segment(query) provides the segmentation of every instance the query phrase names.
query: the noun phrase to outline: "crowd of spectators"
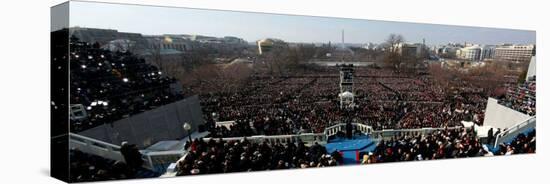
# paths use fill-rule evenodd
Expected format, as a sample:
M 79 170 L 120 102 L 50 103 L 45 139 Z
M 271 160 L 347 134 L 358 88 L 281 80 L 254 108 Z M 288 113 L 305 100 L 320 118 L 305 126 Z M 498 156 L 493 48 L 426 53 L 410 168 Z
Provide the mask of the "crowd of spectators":
M 173 85 L 177 84 L 176 80 L 172 78 L 164 76 L 158 68 L 150 64 L 148 64 L 142 59 L 129 52 L 113 52 L 101 49 L 98 43 L 92 44 L 85 42 L 81 42 L 76 38 L 72 36 L 70 44 L 70 104 L 80 104 L 85 110 L 87 116 L 79 117 L 71 117 L 71 131 L 76 132 L 82 131 L 106 123 L 111 123 L 117 120 L 166 104 L 177 101 L 183 96 L 175 92 Z
M 326 127 L 349 118 L 356 122 L 364 123 L 377 129 L 438 127 L 453 126 L 460 125 L 462 120 L 472 121 L 479 125 L 483 124 L 483 117 L 487 96 L 476 87 L 461 83 L 455 83 L 455 93 L 446 93 L 441 86 L 434 82 L 430 76 L 425 74 L 408 74 L 398 73 L 391 69 L 387 69 L 367 67 L 358 67 L 355 72 L 354 85 L 356 108 L 350 112 L 345 112 L 339 108 L 338 94 L 340 91 L 338 69 L 334 67 L 316 71 L 315 74 L 298 72 L 291 76 L 277 76 L 265 77 L 253 76 L 242 89 L 234 92 L 211 92 L 204 94 L 200 93 L 201 89 L 194 89 L 200 95 L 203 108 L 211 131 L 215 137 L 236 136 L 294 134 L 302 132 L 322 132 Z M 215 121 L 236 121 L 235 129 L 230 128 L 215 127 Z
M 510 86 L 506 94 L 503 98 L 499 100 L 499 103 L 516 110 L 529 115 L 532 116 L 536 115 L 536 77 L 534 76 L 524 82 L 516 86 Z
M 354 88 L 356 108 L 350 113 L 344 113 L 339 107 L 338 97 L 339 89 L 339 70 L 335 67 L 325 67 L 310 71 L 306 70 L 289 75 L 279 76 L 255 74 L 250 77 L 245 84 L 236 90 L 219 89 L 215 91 L 200 90 L 209 86 L 202 85 L 186 88 L 185 95 L 199 95 L 209 130 L 216 137 L 236 136 L 294 134 L 302 132 L 322 132 L 326 127 L 348 118 L 370 125 L 376 129 L 438 127 L 458 125 L 463 119 L 472 119 L 481 125 L 483 120 L 475 117 L 482 117 L 486 97 L 469 86 L 458 86 L 458 93 L 449 94 L 445 93 L 442 86 L 437 85 L 429 75 L 421 74 L 401 73 L 392 69 L 369 67 L 356 67 Z M 71 131 L 77 132 L 103 124 L 112 122 L 180 99 L 184 96 L 171 88 L 178 83 L 172 78 L 164 76 L 158 68 L 128 52 L 112 52 L 101 49 L 98 44 L 84 43 L 72 37 L 70 54 L 71 62 L 71 104 L 82 104 L 88 115 L 84 118 L 71 118 Z M 231 129 L 215 128 L 215 121 L 237 121 Z
M 504 143 L 499 145 L 499 151 L 495 154 L 498 155 L 509 155 L 516 154 L 531 153 L 535 153 L 536 151 L 536 130 L 532 130 L 526 134 L 520 134 L 516 137 L 509 143 Z
M 334 166 L 341 164 L 341 156 L 337 153 L 331 154 L 327 153 L 325 147 L 316 143 L 310 146 L 306 146 L 303 142 L 298 142 L 276 143 L 272 144 L 265 142 L 257 143 L 245 139 L 236 141 L 213 140 L 205 141 L 201 139 L 194 139 L 191 143 L 187 142 L 189 153 L 177 163 L 177 176 L 204 174 L 219 173 L 224 173 L 249 171 L 272 170 L 298 168 L 323 167 Z
M 393 138 L 390 140 L 381 140 L 374 151 L 364 155 L 361 163 L 365 164 L 387 162 L 425 160 L 431 160 L 449 158 L 458 158 L 473 157 L 491 155 L 490 151 L 485 147 L 483 147 L 479 140 L 472 131 L 465 128 L 459 129 L 447 129 L 423 135 L 404 135 Z
M 271 144 L 266 142 L 256 143 L 245 139 L 235 141 L 223 141 L 222 139 L 205 141 L 197 139 L 187 144 L 190 151 L 188 155 L 178 162 L 177 175 L 186 175 L 251 171 L 334 166 L 341 165 L 343 156 L 337 151 L 328 154 L 324 147 L 316 143 L 309 147 L 300 142 L 279 143 Z M 373 152 L 363 153 L 360 162 L 364 164 L 409 161 L 433 160 L 440 159 L 476 157 L 530 153 L 536 153 L 536 134 L 535 129 L 526 134 L 520 134 L 510 142 L 499 145 L 499 151 L 492 150 L 481 142 L 472 128 L 461 127 L 463 128 L 449 128 L 425 134 L 415 133 L 406 133 L 394 136 L 388 140 L 380 140 Z
M 520 134 L 509 143 L 504 143 L 500 145 L 498 151 L 491 150 L 487 145 L 482 144 L 479 139 L 475 134 L 472 129 L 461 128 L 459 129 L 447 129 L 423 135 L 422 134 L 412 135 L 412 134 L 397 136 L 385 141 L 380 141 L 373 152 L 366 153 L 365 152 L 360 163 L 365 164 L 390 162 L 407 161 L 434 160 L 438 159 L 457 158 L 476 157 L 500 155 L 507 155 L 529 153 L 535 153 L 536 149 L 535 129 L 527 134 Z

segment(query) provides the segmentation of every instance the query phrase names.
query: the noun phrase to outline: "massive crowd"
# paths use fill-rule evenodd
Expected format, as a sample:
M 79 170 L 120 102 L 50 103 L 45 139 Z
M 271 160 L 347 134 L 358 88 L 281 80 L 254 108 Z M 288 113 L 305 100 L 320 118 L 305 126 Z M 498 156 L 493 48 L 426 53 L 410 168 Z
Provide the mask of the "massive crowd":
M 202 94 L 197 90 L 201 97 L 202 103 L 211 131 L 215 137 L 244 136 L 262 134 L 266 135 L 293 134 L 304 132 L 321 132 L 328 126 L 343 120 L 345 112 L 339 108 L 338 96 L 339 90 L 339 70 L 335 67 L 316 70 L 316 74 L 298 73 L 292 76 L 270 77 L 258 77 L 249 81 L 240 91 L 219 93 L 213 92 Z M 368 67 L 356 67 L 354 83 L 356 108 L 348 114 L 354 121 L 370 125 L 377 129 L 438 127 L 453 126 L 459 125 L 462 120 L 472 121 L 478 124 L 483 124 L 483 117 L 487 96 L 481 88 L 458 82 L 453 84 L 456 89 L 455 93 L 446 93 L 441 85 L 436 84 L 429 75 L 421 74 L 399 74 L 392 70 Z M 231 128 L 215 127 L 214 121 L 236 121 L 235 129 Z
M 71 117 L 71 131 L 77 132 L 103 124 L 107 123 L 111 123 L 122 118 L 154 108 L 158 106 L 170 103 L 182 98 L 182 95 L 176 93 L 173 87 L 176 83 L 175 79 L 164 76 L 160 70 L 156 67 L 147 63 L 142 59 L 129 52 L 124 53 L 120 52 L 111 52 L 100 48 L 99 44 L 92 44 L 78 41 L 78 38 L 71 38 L 70 55 L 70 104 L 80 104 L 85 108 L 86 116 L 79 115 Z
M 230 91 L 223 89 L 205 92 L 200 89 L 209 87 L 205 85 L 187 89 L 184 93 L 188 95 L 199 94 L 209 129 L 215 137 L 235 136 L 293 134 L 304 132 L 321 132 L 328 126 L 342 121 L 345 116 L 338 104 L 339 82 L 338 67 L 320 67 L 310 71 L 305 70 L 289 76 L 274 76 L 262 74 L 254 74 L 237 90 Z M 81 104 L 87 115 L 83 117 L 71 117 L 71 131 L 77 132 L 106 123 L 111 123 L 122 118 L 154 108 L 183 98 L 182 93 L 175 90 L 179 84 L 172 78 L 164 76 L 159 69 L 130 53 L 112 52 L 100 49 L 99 45 L 81 42 L 72 37 L 71 44 L 71 81 L 70 88 L 71 104 Z M 475 87 L 459 83 L 454 84 L 459 91 L 455 93 L 446 93 L 429 75 L 414 73 L 401 73 L 394 70 L 371 67 L 355 67 L 354 90 L 356 94 L 356 108 L 350 114 L 353 121 L 368 124 L 376 129 L 438 127 L 458 125 L 461 120 L 471 120 L 479 124 L 483 123 L 482 117 L 486 96 Z M 215 121 L 236 121 L 235 127 L 230 129 L 215 127 Z
M 215 140 L 211 139 L 207 141 L 197 139 L 188 144 L 189 153 L 178 162 L 177 171 L 178 176 L 202 174 L 238 172 L 247 171 L 271 170 L 297 168 L 323 167 L 339 165 L 342 159 L 338 153 L 331 154 L 327 153 L 325 147 L 316 143 L 310 146 L 306 146 L 303 142 L 292 142 L 271 144 L 266 142 L 257 143 L 246 140 L 231 141 Z

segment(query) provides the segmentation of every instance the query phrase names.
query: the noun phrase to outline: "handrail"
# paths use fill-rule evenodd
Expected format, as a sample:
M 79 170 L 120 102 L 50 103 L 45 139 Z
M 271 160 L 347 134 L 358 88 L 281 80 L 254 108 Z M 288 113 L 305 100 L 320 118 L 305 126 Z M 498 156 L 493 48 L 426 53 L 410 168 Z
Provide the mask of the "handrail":
M 120 153 L 121 146 L 116 145 L 99 140 L 84 136 L 73 133 L 69 133 L 69 139 L 70 143 L 74 143 L 73 146 L 78 147 L 82 151 L 87 153 L 104 157 L 113 160 L 125 162 L 124 158 L 121 152 Z M 154 171 L 155 161 L 150 157 L 159 156 L 170 156 L 175 155 L 179 157 L 185 154 L 186 150 L 150 151 L 140 150 L 144 163 L 143 167 Z
M 391 134 L 393 131 L 393 135 L 394 134 L 398 132 L 420 132 L 424 133 L 434 131 L 448 129 L 456 129 L 463 128 L 463 126 L 447 127 L 448 128 L 443 127 L 437 128 L 425 127 L 427 128 L 405 129 L 390 129 L 378 130 L 374 130 L 371 126 L 359 123 L 352 123 L 353 126 L 360 127 L 359 130 L 363 133 L 365 133 L 369 135 L 377 135 L 380 137 L 385 137 L 386 134 Z M 346 126 L 345 125 L 345 123 L 340 123 L 333 125 L 325 129 L 324 134 L 328 136 L 331 136 L 336 134 L 337 132 L 342 130 L 342 127 Z
M 533 116 L 528 119 L 517 124 L 511 127 L 495 136 L 494 148 L 495 148 L 499 145 L 503 138 L 504 137 L 510 135 L 514 135 L 514 133 L 511 133 L 517 131 L 531 123 L 535 122 L 536 124 L 536 116 Z
M 453 127 L 438 127 L 434 128 L 430 127 L 419 128 L 409 129 L 390 129 L 376 130 L 372 133 L 388 132 L 392 131 L 397 132 L 413 132 L 417 131 L 417 132 L 429 130 L 436 130 L 455 129 L 464 128 L 463 126 L 457 126 Z M 464 127 L 466 128 L 468 127 Z
M 336 124 L 326 128 L 325 129 L 323 133 L 324 134 L 327 136 L 337 135 L 336 134 L 337 132 L 342 130 L 346 125 L 345 123 L 338 123 Z M 354 128 L 357 127 L 357 129 L 363 133 L 369 134 L 373 132 L 373 128 L 371 126 L 360 123 L 351 123 Z
M 126 162 L 123 155 L 120 151 L 120 146 L 108 143 L 98 140 L 84 136 L 72 133 L 69 133 L 69 144 L 71 148 L 75 148 L 85 153 L 93 155 L 100 156 L 104 158 L 117 161 Z
M 183 154 L 187 151 L 183 150 L 171 150 L 169 151 L 154 151 L 145 153 L 143 154 L 151 156 L 168 155 Z
M 373 131 L 372 134 L 375 138 L 376 137 L 380 139 L 383 139 L 388 137 L 392 137 L 398 133 L 427 133 L 435 131 L 444 130 L 446 129 L 449 130 L 464 128 L 468 128 L 470 127 L 456 126 L 454 127 L 445 127 L 433 128 L 429 127 L 425 128 L 407 129 L 386 129 Z
M 120 146 L 109 143 L 99 140 L 91 138 L 77 134 L 73 133 L 69 133 L 69 138 L 72 137 L 74 137 L 85 140 L 100 144 L 104 145 L 108 147 L 117 148 L 115 149 L 120 149 Z
M 154 166 L 158 164 L 162 164 L 176 162 L 182 157 L 186 155 L 187 151 L 185 150 L 179 150 L 175 151 L 158 151 L 148 152 L 144 154 L 143 155 L 144 160 L 146 160 L 145 164 L 153 170 L 155 170 Z M 170 159 L 170 158 L 166 161 L 159 160 L 157 159 L 153 159 L 153 157 L 166 157 L 168 156 L 172 156 L 172 158 L 177 158 L 175 159 Z M 161 171 L 164 172 L 164 170 Z
M 303 133 L 305 134 L 289 135 L 260 135 L 245 137 L 233 137 L 217 138 L 211 137 L 205 138 L 201 138 L 205 141 L 216 140 L 220 139 L 226 141 L 233 141 L 246 139 L 247 140 L 252 141 L 269 140 L 267 141 L 283 140 L 283 142 L 294 140 L 299 140 L 297 139 L 303 140 L 309 137 L 313 137 L 314 142 L 315 141 L 319 141 L 321 142 L 326 140 L 325 134 L 321 133 Z

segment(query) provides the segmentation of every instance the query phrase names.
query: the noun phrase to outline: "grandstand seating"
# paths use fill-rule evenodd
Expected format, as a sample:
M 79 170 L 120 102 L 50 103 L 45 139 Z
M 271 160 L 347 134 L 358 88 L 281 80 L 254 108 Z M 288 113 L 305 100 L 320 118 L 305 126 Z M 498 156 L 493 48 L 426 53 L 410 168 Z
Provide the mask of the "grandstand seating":
M 499 103 L 521 112 L 532 116 L 536 115 L 536 75 L 527 80 L 523 83 L 516 86 L 512 86 L 508 88 L 505 98 L 501 99 Z
M 164 76 L 158 68 L 152 65 L 145 63 L 145 61 L 128 52 L 112 52 L 101 49 L 98 44 L 92 44 L 78 41 L 77 37 L 72 37 L 70 44 L 70 75 L 71 79 L 70 88 L 70 104 L 81 104 L 86 110 L 86 118 L 71 118 L 71 132 L 78 132 L 103 124 L 107 124 L 134 114 L 139 113 L 166 104 L 182 99 L 182 95 L 174 92 L 170 86 L 176 83 L 175 79 Z
M 534 130 L 535 130 L 536 126 L 536 117 L 533 117 L 525 121 L 518 123 L 497 135 L 495 135 L 496 139 L 494 143 L 493 142 L 493 147 L 496 148 L 501 144 L 510 142 L 516 137 L 521 134 L 525 134 Z

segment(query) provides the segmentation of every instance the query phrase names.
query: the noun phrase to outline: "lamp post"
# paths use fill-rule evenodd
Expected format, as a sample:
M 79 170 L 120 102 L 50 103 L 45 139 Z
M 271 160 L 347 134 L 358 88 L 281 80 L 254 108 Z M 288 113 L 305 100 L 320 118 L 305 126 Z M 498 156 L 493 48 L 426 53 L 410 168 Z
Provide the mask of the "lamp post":
M 184 130 L 186 130 L 188 135 L 189 142 L 192 142 L 190 131 L 191 129 L 191 125 L 187 122 L 185 122 L 183 126 Z

